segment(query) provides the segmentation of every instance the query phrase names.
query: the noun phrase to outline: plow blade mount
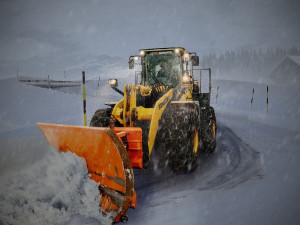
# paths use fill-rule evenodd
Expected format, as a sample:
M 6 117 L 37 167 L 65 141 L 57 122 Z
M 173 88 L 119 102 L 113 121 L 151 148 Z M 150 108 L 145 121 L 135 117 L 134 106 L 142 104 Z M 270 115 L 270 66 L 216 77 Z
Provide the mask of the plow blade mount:
M 99 188 L 101 196 L 100 206 L 103 213 L 109 216 L 114 222 L 125 221 L 129 218 L 125 215 L 129 208 L 136 208 L 136 193 L 134 189 L 134 179 L 132 165 L 126 149 L 121 138 L 125 133 L 138 134 L 138 139 L 141 139 L 141 128 L 119 128 L 116 132 L 109 128 L 75 126 L 67 125 L 52 124 L 38 123 L 37 126 L 41 129 L 50 145 L 59 151 L 63 152 L 70 151 L 85 159 L 91 179 L 99 183 Z

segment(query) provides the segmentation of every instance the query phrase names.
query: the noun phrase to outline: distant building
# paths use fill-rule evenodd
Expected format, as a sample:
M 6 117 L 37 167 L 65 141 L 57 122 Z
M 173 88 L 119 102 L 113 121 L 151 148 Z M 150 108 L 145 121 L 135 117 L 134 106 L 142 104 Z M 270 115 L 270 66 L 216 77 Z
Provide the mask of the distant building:
M 279 63 L 272 71 L 270 74 L 270 77 L 274 83 L 275 84 L 292 86 L 290 85 L 296 86 L 300 86 L 300 56 L 296 56 L 288 55 L 282 59 Z

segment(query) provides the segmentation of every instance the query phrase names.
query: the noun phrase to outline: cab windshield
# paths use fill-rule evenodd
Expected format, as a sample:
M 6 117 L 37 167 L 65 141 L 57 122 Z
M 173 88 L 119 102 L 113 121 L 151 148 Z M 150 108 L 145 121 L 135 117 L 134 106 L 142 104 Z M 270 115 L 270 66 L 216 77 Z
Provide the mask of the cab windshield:
M 175 54 L 172 52 L 151 52 L 146 54 L 145 59 L 145 72 L 147 84 L 151 86 L 155 84 L 159 84 L 168 85 L 174 87 L 178 86 L 180 84 L 181 70 L 181 59 L 180 54 Z

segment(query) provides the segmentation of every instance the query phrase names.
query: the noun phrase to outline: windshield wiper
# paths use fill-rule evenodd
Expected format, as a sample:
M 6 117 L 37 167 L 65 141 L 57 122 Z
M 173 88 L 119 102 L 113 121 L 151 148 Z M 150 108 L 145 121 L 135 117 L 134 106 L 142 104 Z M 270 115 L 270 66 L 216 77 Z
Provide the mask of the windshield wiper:
M 151 78 L 154 80 L 155 84 L 161 84 L 165 86 L 167 86 L 162 82 L 161 82 L 156 78 L 152 72 L 152 70 L 148 70 L 148 67 L 147 69 L 149 75 L 150 73 Z

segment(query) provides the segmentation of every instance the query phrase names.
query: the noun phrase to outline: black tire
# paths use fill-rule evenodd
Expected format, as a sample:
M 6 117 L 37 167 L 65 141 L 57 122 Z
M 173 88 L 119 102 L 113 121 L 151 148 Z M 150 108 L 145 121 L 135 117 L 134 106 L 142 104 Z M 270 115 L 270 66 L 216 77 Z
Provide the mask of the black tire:
M 201 143 L 202 143 L 201 147 L 201 151 L 205 153 L 213 153 L 216 147 L 216 137 L 217 129 L 215 113 L 213 108 L 211 107 L 207 108 L 209 109 L 205 109 L 200 112 L 202 112 L 201 117 Z
M 160 124 L 161 124 L 158 135 L 158 144 L 155 149 L 157 155 L 159 155 L 160 161 L 160 165 L 166 165 L 175 172 L 185 172 L 193 170 L 197 167 L 199 156 L 200 149 L 199 148 L 199 113 L 197 109 L 190 109 L 187 107 L 182 107 L 178 108 L 169 106 L 169 109 L 166 110 L 162 117 Z
M 92 127 L 107 127 L 109 126 L 109 122 L 111 117 L 112 109 L 110 108 L 106 108 L 104 109 L 100 109 L 96 111 L 91 120 L 90 125 Z

